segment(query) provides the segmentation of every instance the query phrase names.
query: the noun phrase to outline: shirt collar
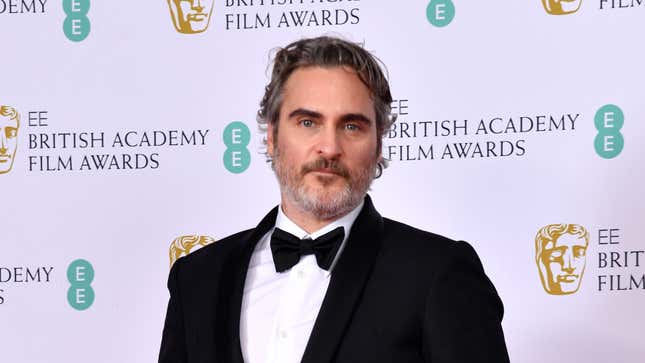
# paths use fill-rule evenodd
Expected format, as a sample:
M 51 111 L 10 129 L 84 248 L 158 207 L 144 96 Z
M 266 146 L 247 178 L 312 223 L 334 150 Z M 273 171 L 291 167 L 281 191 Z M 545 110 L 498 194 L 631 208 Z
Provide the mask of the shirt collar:
M 275 227 L 292 234 L 300 239 L 309 238 L 315 239 L 322 235 L 339 227 L 343 227 L 345 232 L 343 240 L 340 247 L 328 272 L 331 273 L 342 251 L 349 236 L 349 233 L 353 224 L 358 216 L 364 205 L 364 200 L 362 200 L 360 204 L 344 216 L 335 220 L 318 230 L 310 234 L 308 233 L 287 217 L 284 213 L 280 205 L 276 219 Z

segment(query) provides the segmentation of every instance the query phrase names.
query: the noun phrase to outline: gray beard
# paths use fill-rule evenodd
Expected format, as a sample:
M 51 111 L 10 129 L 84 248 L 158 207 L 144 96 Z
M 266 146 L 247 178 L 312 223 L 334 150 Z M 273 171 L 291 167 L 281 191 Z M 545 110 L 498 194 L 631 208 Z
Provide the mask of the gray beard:
M 310 191 L 303 182 L 304 174 L 300 171 L 289 170 L 281 164 L 281 156 L 276 152 L 274 156 L 273 163 L 275 173 L 278 180 L 283 197 L 288 199 L 292 202 L 294 206 L 302 211 L 315 216 L 320 219 L 327 220 L 343 216 L 348 213 L 361 203 L 368 190 L 375 176 L 376 162 L 372 165 L 359 171 L 358 175 L 350 175 L 349 179 L 345 179 L 346 183 L 340 192 L 332 193 L 326 190 Z
M 288 184 L 284 184 L 280 186 L 286 198 L 289 198 L 297 208 L 303 211 L 316 216 L 321 219 L 327 220 L 347 214 L 361 202 L 366 192 L 360 193 L 353 191 L 347 184 L 340 192 L 327 196 L 315 195 L 320 193 L 309 192 L 304 185 L 300 185 L 295 188 Z

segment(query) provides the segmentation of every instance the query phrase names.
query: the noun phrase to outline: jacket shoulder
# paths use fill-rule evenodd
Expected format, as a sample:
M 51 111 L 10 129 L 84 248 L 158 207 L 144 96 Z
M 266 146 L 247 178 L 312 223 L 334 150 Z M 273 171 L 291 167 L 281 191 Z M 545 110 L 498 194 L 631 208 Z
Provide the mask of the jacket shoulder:
M 403 223 L 393 220 L 387 218 L 383 218 L 384 224 L 384 238 L 394 240 L 398 243 L 410 243 L 415 244 L 430 245 L 435 248 L 445 248 L 456 243 L 456 241 L 441 235 L 419 229 Z
M 433 261 L 439 265 L 449 264 L 457 260 L 467 259 L 480 264 L 477 254 L 473 247 L 466 241 L 459 241 L 434 233 L 422 230 L 394 220 L 384 218 L 384 228 L 383 245 L 385 249 L 393 251 L 400 251 L 396 254 L 401 254 L 409 256 L 413 259 L 424 259 L 427 261 Z
M 224 259 L 234 250 L 239 247 L 241 243 L 248 241 L 251 237 L 254 229 L 248 229 L 228 236 L 224 238 L 215 241 L 187 255 L 180 258 L 177 262 L 181 262 L 182 265 L 187 266 L 196 266 L 204 264 L 210 264 L 218 260 Z

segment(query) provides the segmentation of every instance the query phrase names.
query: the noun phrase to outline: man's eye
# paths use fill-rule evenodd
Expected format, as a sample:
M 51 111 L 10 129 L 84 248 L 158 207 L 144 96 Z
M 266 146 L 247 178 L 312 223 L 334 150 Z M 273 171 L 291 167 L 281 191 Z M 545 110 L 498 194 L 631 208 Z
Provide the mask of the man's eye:
M 356 131 L 360 129 L 360 128 L 357 124 L 349 123 L 345 125 L 345 127 L 346 129 L 352 131 Z
M 312 127 L 314 124 L 315 123 L 311 120 L 309 119 L 305 119 L 300 121 L 300 124 L 305 127 Z

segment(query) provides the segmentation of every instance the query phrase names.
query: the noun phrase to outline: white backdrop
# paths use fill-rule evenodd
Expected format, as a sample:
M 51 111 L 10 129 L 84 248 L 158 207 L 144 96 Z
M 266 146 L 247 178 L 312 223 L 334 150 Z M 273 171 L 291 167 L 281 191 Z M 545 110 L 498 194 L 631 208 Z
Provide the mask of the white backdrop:
M 0 360 L 4 362 L 143 362 L 156 360 L 168 295 L 165 286 L 171 241 L 182 235 L 205 235 L 217 239 L 255 225 L 279 199 L 277 184 L 262 154 L 262 138 L 254 118 L 266 83 L 269 49 L 306 36 L 334 34 L 363 43 L 387 65 L 399 120 L 384 143 L 384 152 L 393 162 L 370 192 L 381 215 L 474 244 L 505 305 L 504 329 L 512 362 L 643 362 L 645 284 L 645 247 L 640 232 L 644 220 L 645 138 L 643 95 L 645 53 L 641 43 L 645 2 L 583 0 L 575 13 L 550 15 L 541 1 L 454 1 L 454 19 L 427 18 L 450 5 L 445 1 L 377 1 L 214 1 L 208 28 L 196 34 L 182 34 L 174 27 L 168 2 L 0 0 L 0 32 L 3 36 L 0 63 L 0 104 L 14 108 L 21 117 L 16 138 L 4 133 L 3 143 L 17 142 L 16 150 L 0 145 L 14 160 L 11 170 L 0 175 Z M 542 226 L 559 223 L 579 223 L 590 232 L 586 266 L 578 293 L 552 296 L 542 288 L 535 259 L 535 235 Z M 605 158 L 594 146 L 596 113 L 603 105 L 615 105 L 623 112 L 623 149 Z M 225 167 L 225 127 L 238 120 L 250 129 L 250 165 L 231 172 Z M 80 258 L 90 263 L 95 278 L 70 300 L 67 293 L 81 286 L 68 280 L 67 267 Z M 511 118 L 519 129 L 521 119 L 535 122 L 531 131 L 496 134 L 477 129 L 481 122 L 505 129 Z M 444 136 L 418 130 L 442 125 L 467 125 Z M 537 131 L 537 120 L 565 119 L 557 129 Z M 613 267 L 603 267 L 601 253 L 619 252 Z M 76 278 L 88 281 L 89 267 L 73 264 Z M 86 15 L 75 30 L 64 24 L 66 18 L 79 19 Z M 459 158 L 455 143 L 472 149 Z M 294 26 L 295 11 L 305 19 L 305 25 Z M 127 135 L 133 147 L 114 142 Z M 598 234 L 617 234 L 610 244 Z M 621 285 L 599 285 L 599 281 L 618 281 Z M 100 141 L 84 143 L 92 134 Z M 66 15 L 63 4 L 76 11 Z M 107 163 L 97 169 L 97 159 Z

